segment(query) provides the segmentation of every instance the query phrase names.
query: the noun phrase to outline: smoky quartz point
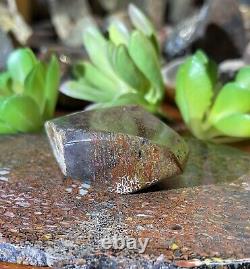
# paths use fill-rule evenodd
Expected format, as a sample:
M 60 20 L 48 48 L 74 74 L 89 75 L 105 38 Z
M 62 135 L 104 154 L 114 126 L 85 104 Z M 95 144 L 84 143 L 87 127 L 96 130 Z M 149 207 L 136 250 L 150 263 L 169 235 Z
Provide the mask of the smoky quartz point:
M 53 152 L 62 171 L 65 176 L 75 179 L 90 180 L 94 188 L 104 191 L 109 191 L 119 193 L 131 193 L 145 188 L 157 182 L 175 175 L 182 173 L 188 154 L 188 147 L 184 140 L 173 130 L 157 118 L 142 108 L 137 106 L 122 106 L 88 111 L 79 112 L 69 115 L 51 120 L 46 123 L 46 129 Z

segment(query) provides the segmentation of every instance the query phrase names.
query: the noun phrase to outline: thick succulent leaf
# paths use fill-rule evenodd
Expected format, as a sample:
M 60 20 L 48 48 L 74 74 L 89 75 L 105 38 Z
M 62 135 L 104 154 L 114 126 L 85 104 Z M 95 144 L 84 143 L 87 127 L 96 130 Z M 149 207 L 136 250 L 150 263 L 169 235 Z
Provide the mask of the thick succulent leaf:
M 157 104 L 158 100 L 158 97 L 156 100 L 155 93 L 158 91 L 151 85 L 150 89 L 148 91 L 145 95 L 144 97 L 146 101 L 153 105 Z
M 62 84 L 60 90 L 64 94 L 73 98 L 94 102 L 106 102 L 112 100 L 113 96 L 108 94 L 100 89 L 95 88 L 91 86 L 85 81 L 81 80 L 82 81 L 68 81 Z
M 37 63 L 37 62 L 36 58 L 34 54 L 30 49 L 26 48 L 21 48 L 23 49 L 18 49 L 11 53 L 8 59 L 7 64 L 8 70 L 10 74 L 12 79 L 17 81 L 21 84 L 23 84 L 27 76 L 32 69 Z
M 119 96 L 130 92 L 131 93 L 136 93 L 137 91 L 137 89 L 132 88 L 124 79 L 120 78 L 116 71 L 114 66 L 114 62 L 116 58 L 116 52 L 117 48 L 112 42 L 108 42 L 107 47 L 107 52 L 106 50 L 108 60 L 110 64 L 110 65 L 114 71 L 114 79 L 113 79 L 116 84 L 119 94 L 118 94 Z
M 159 43 L 156 35 L 152 35 L 150 38 L 150 40 L 153 46 L 154 47 L 158 57 L 159 61 L 161 60 L 161 51 Z
M 120 96 L 110 102 L 110 106 L 119 106 L 132 104 L 145 105 L 145 102 L 141 96 L 135 93 L 128 93 Z
M 96 27 L 92 26 L 86 29 L 84 33 L 84 44 L 90 58 L 94 65 L 99 68 L 105 74 L 111 78 L 115 78 L 114 73 L 108 59 L 107 52 L 107 42 L 100 32 Z
M 236 82 L 240 84 L 241 86 L 246 87 L 249 91 L 250 89 L 250 67 L 249 66 L 241 68 L 239 72 L 237 73 L 236 78 Z
M 84 110 L 87 111 L 98 109 L 109 107 L 108 103 L 106 102 L 104 103 L 93 103 L 87 106 L 86 106 Z
M 12 128 L 7 124 L 4 122 L 0 120 L 0 134 L 13 134 L 17 132 L 16 130 Z
M 157 108 L 148 103 L 145 99 L 142 98 L 142 96 L 136 93 L 127 93 L 118 97 L 110 102 L 106 103 L 106 107 L 110 107 L 128 105 L 139 105 L 143 107 L 152 113 L 157 113 Z
M 0 96 L 7 96 L 12 94 L 11 87 L 11 80 L 9 72 L 4 72 L 0 74 Z
M 109 28 L 109 37 L 112 42 L 117 46 L 121 44 L 123 44 L 128 45 L 129 41 L 129 32 L 125 25 L 122 22 L 118 21 L 113 21 Z
M 250 114 L 235 114 L 230 116 L 229 116 L 222 119 L 218 121 L 214 124 L 214 127 L 221 132 L 222 135 L 233 136 L 231 137 L 249 138 L 250 136 Z
M 79 79 L 84 76 L 84 63 L 86 62 L 82 61 L 81 61 L 77 62 L 77 63 L 73 65 L 72 71 L 73 75 L 76 79 Z
M 155 34 L 155 29 L 152 23 L 151 22 L 145 15 L 142 11 L 133 4 L 129 4 L 128 13 L 131 20 L 134 26 L 139 30 L 149 37 Z
M 18 131 L 13 128 L 1 118 L 1 114 L 0 117 L 0 134 L 12 134 L 17 132 Z M 5 102 L 9 97 L 0 97 L 0 112 Z
M 12 128 L 20 132 L 29 132 L 36 131 L 40 129 L 42 125 L 42 120 L 39 108 L 35 101 L 29 96 L 24 96 L 14 95 L 5 99 L 3 104 L 0 108 L 0 119 L 7 124 Z
M 184 78 L 186 78 L 187 73 L 186 69 L 187 69 L 185 65 L 187 64 L 187 61 L 186 63 L 179 67 L 176 77 L 176 93 L 175 100 L 178 107 L 182 115 L 182 117 L 185 123 L 188 124 L 190 123 L 190 117 L 189 106 L 188 101 L 186 95 L 186 83 Z
M 133 60 L 137 66 L 151 83 L 154 86 L 150 88 L 156 91 L 152 95 L 152 103 L 160 101 L 163 97 L 164 93 L 164 85 L 159 62 L 157 54 L 151 42 L 145 35 L 138 31 L 134 31 L 131 36 L 129 46 L 129 53 Z
M 210 81 L 211 79 L 211 85 L 212 83 L 213 87 L 216 87 L 218 83 L 218 67 L 215 61 L 214 61 L 210 59 L 209 60 L 207 64 L 207 71 L 209 75 Z
M 12 80 L 11 78 L 11 87 L 13 94 L 23 94 L 24 90 L 24 84 L 22 84 L 19 82 L 15 80 Z
M 103 108 L 118 106 L 134 104 L 142 105 L 146 104 L 142 101 L 141 97 L 134 93 L 126 93 L 128 94 L 124 94 L 114 99 L 114 100 L 103 103 L 98 103 L 89 105 L 86 109 L 87 110 L 91 110 Z
M 219 93 L 211 110 L 209 117 L 209 122 L 215 122 L 223 118 L 233 114 L 238 114 L 250 112 L 250 90 L 241 87 L 238 83 L 234 82 L 233 83 L 229 83 L 225 85 Z
M 29 96 L 36 102 L 40 109 L 40 113 L 42 114 L 44 109 L 45 103 L 45 68 L 41 62 L 38 62 L 33 68 L 25 80 L 24 85 L 25 83 L 24 94 L 28 96 Z
M 153 46 L 159 56 L 160 50 L 160 49 L 156 34 L 156 31 L 151 21 L 146 17 L 144 13 L 133 4 L 130 4 L 128 10 L 129 16 L 131 20 L 134 27 L 143 33 L 149 38 L 153 45 Z
M 45 120 L 46 120 L 52 117 L 54 113 L 58 97 L 59 90 L 60 74 L 60 69 L 59 64 L 57 58 L 53 55 L 47 67 L 45 81 L 45 90 L 44 88 L 45 94 L 45 107 L 43 112 L 43 116 Z
M 104 93 L 108 95 L 116 95 L 118 91 L 118 85 L 111 79 L 104 74 L 97 68 L 91 64 L 86 62 L 83 66 L 84 70 L 83 77 L 88 83 L 89 84 L 95 88 L 101 89 L 103 92 Z
M 200 51 L 198 51 L 194 56 L 190 57 L 182 64 L 177 73 L 176 84 L 176 102 L 186 123 L 191 124 L 191 121 L 196 123 L 200 121 L 204 118 L 205 114 L 210 106 L 213 95 L 213 89 L 216 79 L 216 73 L 214 64 L 211 64 L 205 54 Z
M 141 93 L 145 93 L 149 90 L 150 84 L 148 80 L 139 69 L 133 61 L 129 54 L 127 49 L 125 45 L 119 45 L 115 50 L 114 56 L 112 59 L 112 63 L 115 71 L 119 76 L 122 79 L 133 88 L 137 90 Z

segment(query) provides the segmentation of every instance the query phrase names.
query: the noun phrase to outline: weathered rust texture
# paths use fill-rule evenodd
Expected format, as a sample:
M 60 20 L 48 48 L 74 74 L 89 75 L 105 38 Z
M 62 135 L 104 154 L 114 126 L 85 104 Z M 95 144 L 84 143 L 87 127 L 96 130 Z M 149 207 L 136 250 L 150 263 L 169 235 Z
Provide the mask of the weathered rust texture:
M 250 248 L 249 244 L 250 186 L 249 166 L 250 158 L 248 154 L 229 147 L 214 145 L 206 145 L 193 139 L 188 143 L 191 151 L 188 163 L 181 180 L 175 180 L 167 186 L 161 186 L 145 193 L 128 195 L 116 195 L 108 193 L 98 193 L 86 182 L 65 180 L 58 168 L 50 149 L 45 135 L 18 135 L 14 136 L 0 136 L 0 169 L 5 175 L 6 180 L 0 180 L 0 228 L 1 238 L 0 249 L 2 254 L 1 258 L 7 261 L 39 264 L 39 261 L 30 257 L 32 253 L 27 248 L 36 249 L 38 253 L 44 253 L 56 259 L 43 261 L 61 269 L 63 264 L 73 264 L 77 265 L 86 261 L 96 264 L 110 264 L 110 268 L 129 268 L 128 264 L 144 268 L 149 268 L 153 261 L 156 265 L 166 262 L 166 269 L 168 263 L 175 264 L 198 265 L 206 263 L 208 258 L 217 258 L 212 260 L 215 265 L 228 258 L 228 264 L 233 265 L 240 259 L 245 259 L 245 265 L 249 260 Z M 109 234 L 119 234 L 120 236 L 149 237 L 150 241 L 144 255 L 140 255 L 136 252 L 125 249 L 118 251 L 113 250 L 103 251 L 100 247 L 99 240 Z M 16 248 L 22 247 L 21 251 L 6 252 L 10 244 Z

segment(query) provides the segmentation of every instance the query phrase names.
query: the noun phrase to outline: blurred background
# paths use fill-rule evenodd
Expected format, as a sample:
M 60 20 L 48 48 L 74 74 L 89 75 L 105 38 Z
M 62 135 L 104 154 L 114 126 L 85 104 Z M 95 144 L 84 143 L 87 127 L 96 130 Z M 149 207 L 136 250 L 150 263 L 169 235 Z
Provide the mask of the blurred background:
M 5 68 L 6 59 L 13 49 L 20 46 L 30 46 L 40 58 L 45 59 L 49 57 L 52 52 L 58 55 L 62 71 L 62 81 L 69 77 L 72 64 L 76 61 L 86 57 L 86 53 L 83 47 L 82 33 L 90 18 L 95 20 L 104 34 L 113 20 L 121 20 L 130 28 L 130 21 L 127 14 L 127 7 L 129 3 L 134 3 L 151 18 L 157 30 L 157 35 L 161 48 L 164 77 L 167 88 L 167 96 L 171 97 L 174 91 L 176 70 L 185 57 L 200 48 L 204 51 L 219 64 L 219 70 L 222 81 L 229 81 L 238 69 L 245 65 L 250 63 L 250 0 L 211 0 L 207 1 L 197 0 L 136 0 L 132 1 L 106 0 L 76 0 L 72 1 L 64 0 L 0 0 L 0 70 Z M 67 109 L 77 109 L 82 107 L 82 101 L 71 100 L 61 94 L 59 101 L 59 105 Z

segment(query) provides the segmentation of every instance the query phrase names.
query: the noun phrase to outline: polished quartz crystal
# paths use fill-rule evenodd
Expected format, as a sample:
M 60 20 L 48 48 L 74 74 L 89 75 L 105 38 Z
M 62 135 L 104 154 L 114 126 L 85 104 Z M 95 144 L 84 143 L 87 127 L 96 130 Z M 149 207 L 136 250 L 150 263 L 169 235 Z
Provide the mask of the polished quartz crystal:
M 184 140 L 173 130 L 156 117 L 137 106 L 122 106 L 89 111 L 79 112 L 52 120 L 46 123 L 46 129 L 54 154 L 61 169 L 64 175 L 75 179 L 90 180 L 97 189 L 119 193 L 131 193 L 145 188 L 160 181 L 175 175 L 182 173 L 188 154 L 188 148 Z

